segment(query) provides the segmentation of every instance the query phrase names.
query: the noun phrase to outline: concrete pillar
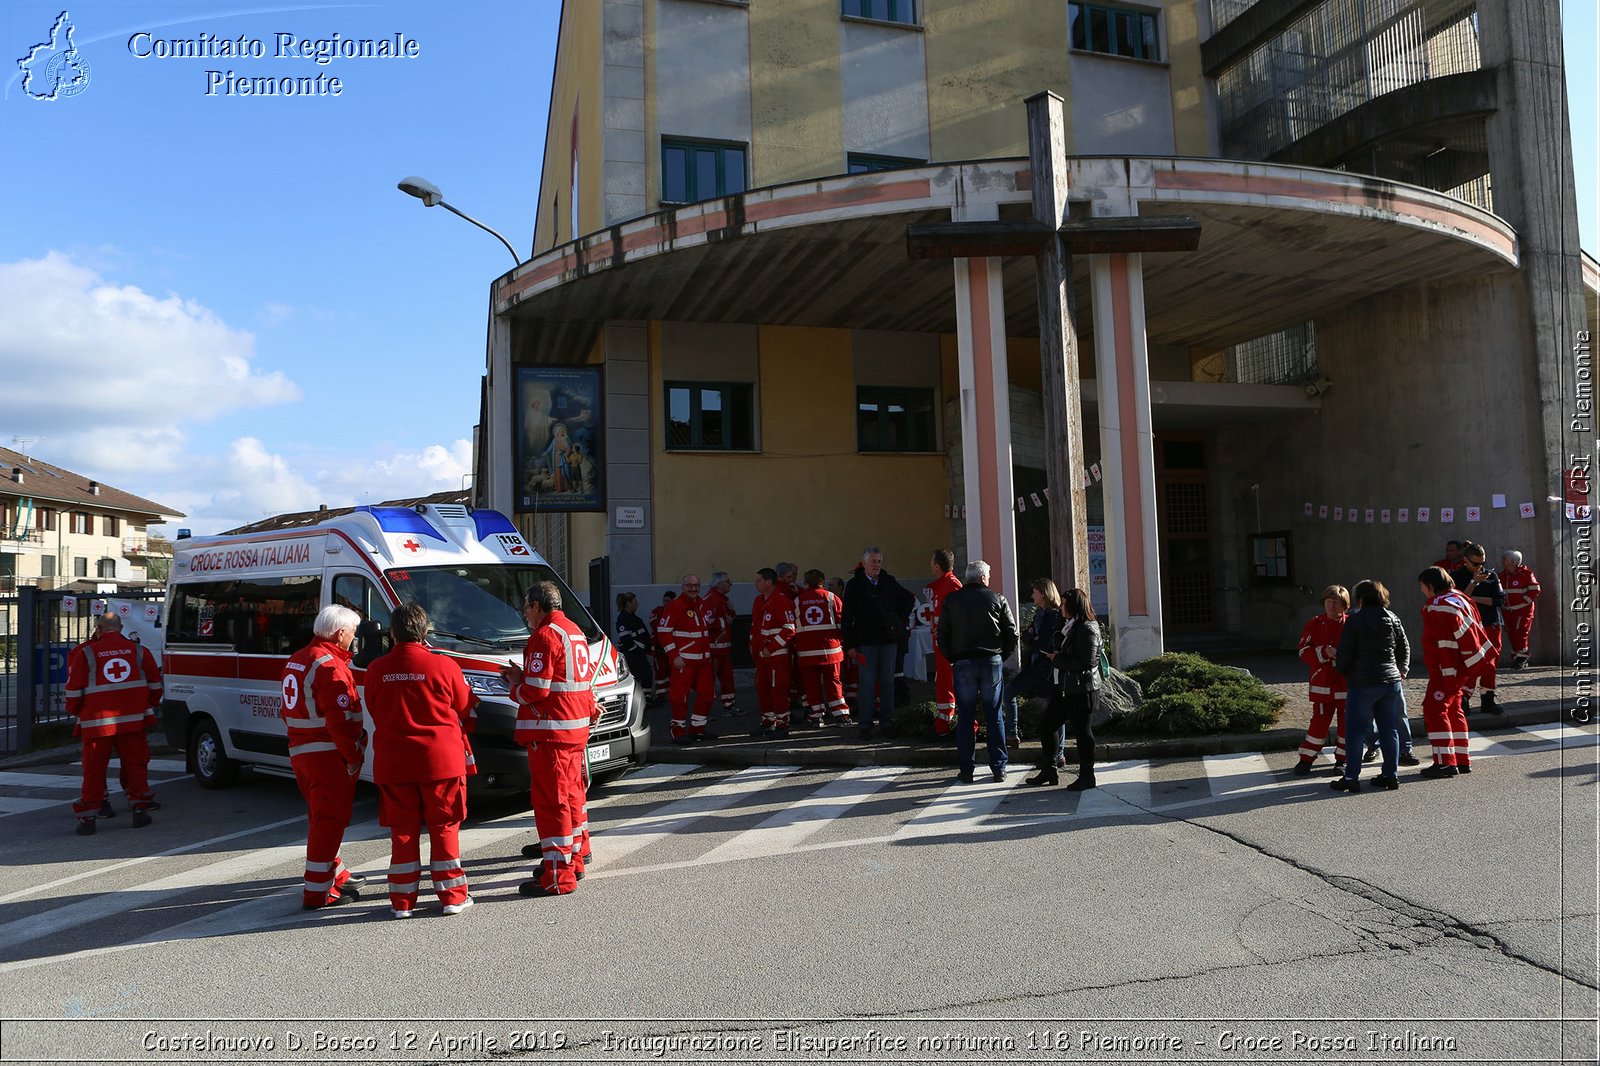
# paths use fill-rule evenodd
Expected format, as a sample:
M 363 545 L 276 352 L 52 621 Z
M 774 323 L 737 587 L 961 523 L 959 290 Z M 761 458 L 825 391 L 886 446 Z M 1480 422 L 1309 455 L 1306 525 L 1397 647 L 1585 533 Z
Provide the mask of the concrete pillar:
M 1018 603 L 1010 423 L 1004 302 L 1000 258 L 959 259 L 954 260 L 960 397 L 968 561 L 981 558 L 991 564 L 991 587 L 1006 596 L 1016 611 Z M 958 564 L 958 577 L 965 572 Z
M 484 464 L 487 484 L 475 486 L 474 498 L 481 505 L 511 516 L 515 503 L 514 482 L 517 458 L 513 444 L 515 416 L 514 405 L 515 384 L 511 358 L 511 325 L 509 320 L 492 312 L 497 296 L 496 287 L 491 287 L 486 363 L 488 368 L 486 425 L 481 429 L 480 438 L 488 459 Z
M 1159 544 L 1156 510 L 1150 392 L 1141 255 L 1134 254 L 1091 255 L 1091 270 L 1106 535 L 1108 590 L 1116 665 L 1122 668 L 1163 653 Z

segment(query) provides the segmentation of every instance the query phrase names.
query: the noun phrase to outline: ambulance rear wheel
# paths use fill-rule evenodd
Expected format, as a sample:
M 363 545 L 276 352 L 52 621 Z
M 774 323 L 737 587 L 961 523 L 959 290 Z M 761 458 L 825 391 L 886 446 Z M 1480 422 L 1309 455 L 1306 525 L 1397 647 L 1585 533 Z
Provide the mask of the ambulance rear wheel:
M 227 757 L 215 722 L 209 718 L 202 718 L 193 729 L 189 747 L 192 757 L 194 775 L 202 788 L 219 789 L 230 786 L 236 781 L 240 767 L 238 762 Z

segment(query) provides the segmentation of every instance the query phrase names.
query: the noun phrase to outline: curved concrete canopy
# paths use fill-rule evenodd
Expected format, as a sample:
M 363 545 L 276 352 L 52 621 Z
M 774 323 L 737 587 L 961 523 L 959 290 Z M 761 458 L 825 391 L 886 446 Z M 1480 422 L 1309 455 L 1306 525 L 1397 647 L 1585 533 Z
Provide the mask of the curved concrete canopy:
M 952 269 L 948 263 L 908 258 L 904 230 L 910 223 L 1031 215 L 1030 172 L 1025 158 L 920 167 L 789 184 L 665 211 L 601 231 L 538 256 L 496 281 L 495 312 L 512 320 L 514 357 L 519 361 L 568 362 L 584 360 L 599 326 L 607 321 L 663 319 L 934 332 L 955 331 Z M 1147 256 L 1144 281 L 1150 341 L 1219 348 L 1255 338 L 1367 297 L 1415 284 L 1513 269 L 1519 264 L 1516 232 L 1499 217 L 1440 193 L 1365 176 L 1300 167 L 1208 159 L 1081 157 L 1070 160 L 1071 198 L 1086 217 L 1186 215 L 1200 219 L 1203 233 L 1198 251 Z M 1038 335 L 1033 260 L 1019 256 L 1003 261 L 1008 334 Z M 1085 256 L 1075 263 L 1084 318 L 1090 305 Z

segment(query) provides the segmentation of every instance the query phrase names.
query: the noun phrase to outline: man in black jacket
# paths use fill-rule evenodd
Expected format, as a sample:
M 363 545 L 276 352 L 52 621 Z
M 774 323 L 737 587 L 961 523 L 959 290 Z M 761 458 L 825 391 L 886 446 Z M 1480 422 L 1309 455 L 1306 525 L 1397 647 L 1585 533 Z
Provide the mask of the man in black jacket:
M 1499 715 L 1504 713 L 1497 703 L 1495 691 L 1497 676 L 1496 668 L 1502 651 L 1503 637 L 1501 609 L 1506 599 L 1496 572 L 1486 566 L 1486 550 L 1480 545 L 1468 540 L 1461 547 L 1461 566 L 1450 573 L 1455 585 L 1477 605 L 1483 626 L 1489 637 L 1491 650 L 1486 658 L 1486 669 L 1479 676 L 1482 687 L 1482 710 L 1488 714 Z M 1463 690 L 1462 707 L 1464 713 L 1470 709 L 1471 691 Z
M 987 757 L 994 781 L 1004 781 L 1008 760 L 1004 725 L 1000 713 L 1002 690 L 1002 662 L 1013 654 L 1018 642 L 1018 630 L 1009 602 L 988 588 L 990 566 L 980 559 L 968 564 L 965 585 L 944 598 L 938 625 L 938 642 L 953 665 L 958 719 L 955 733 L 960 762 L 959 781 L 971 783 L 974 778 L 975 758 L 974 720 L 981 706 L 987 732 Z
M 876 710 L 884 737 L 893 737 L 896 660 L 900 646 L 905 638 L 907 619 L 916 602 L 915 597 L 884 569 L 882 551 L 875 545 L 863 550 L 861 566 L 845 586 L 840 634 L 845 652 L 859 663 L 859 685 L 856 711 L 862 740 L 872 739 Z

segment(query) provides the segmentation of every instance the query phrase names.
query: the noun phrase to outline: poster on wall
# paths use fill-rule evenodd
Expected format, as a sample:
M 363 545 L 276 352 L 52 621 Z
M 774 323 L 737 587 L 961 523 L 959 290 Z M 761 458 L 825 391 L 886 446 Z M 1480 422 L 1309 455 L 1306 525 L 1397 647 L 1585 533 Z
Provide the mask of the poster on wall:
M 600 367 L 525 366 L 517 369 L 515 394 L 516 414 L 515 434 L 517 461 L 514 466 L 516 511 L 520 513 L 543 511 L 603 511 L 605 494 L 602 437 L 602 383 Z

